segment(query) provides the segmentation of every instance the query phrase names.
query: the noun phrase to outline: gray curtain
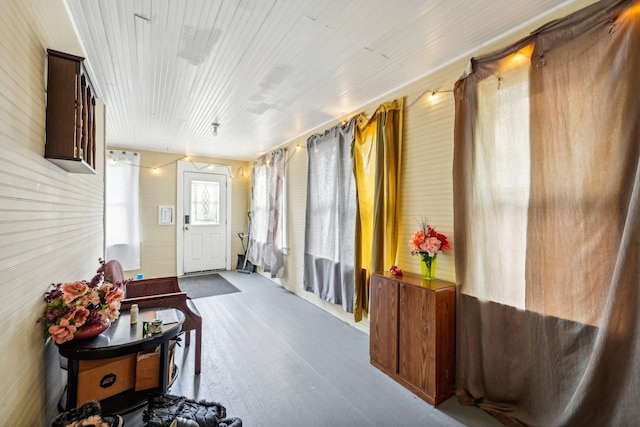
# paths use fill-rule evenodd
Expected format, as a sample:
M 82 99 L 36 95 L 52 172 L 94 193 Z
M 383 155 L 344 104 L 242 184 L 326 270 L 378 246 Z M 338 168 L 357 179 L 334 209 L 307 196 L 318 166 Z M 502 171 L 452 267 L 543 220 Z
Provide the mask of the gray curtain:
M 456 394 L 462 403 L 479 405 L 508 426 L 627 426 L 640 424 L 640 270 L 640 4 L 636 1 L 604 0 L 561 20 L 550 23 L 519 42 L 493 54 L 472 60 L 467 75 L 455 84 L 456 108 L 454 169 L 455 255 L 458 290 Z
M 351 158 L 351 147 L 353 140 L 354 118 L 344 125 L 338 125 L 320 134 L 313 135 L 307 139 L 308 169 L 304 264 L 303 284 L 305 290 L 313 293 L 322 299 L 335 304 L 341 304 L 346 312 L 353 313 L 354 289 L 354 253 L 356 202 L 355 182 Z
M 284 198 L 285 194 L 284 189 L 286 154 L 285 149 L 277 149 L 254 160 L 252 174 L 251 226 L 247 258 L 254 265 L 262 267 L 265 272 L 270 272 L 272 278 L 279 278 L 284 276 L 284 264 L 283 251 L 285 246 L 284 225 L 285 211 Z

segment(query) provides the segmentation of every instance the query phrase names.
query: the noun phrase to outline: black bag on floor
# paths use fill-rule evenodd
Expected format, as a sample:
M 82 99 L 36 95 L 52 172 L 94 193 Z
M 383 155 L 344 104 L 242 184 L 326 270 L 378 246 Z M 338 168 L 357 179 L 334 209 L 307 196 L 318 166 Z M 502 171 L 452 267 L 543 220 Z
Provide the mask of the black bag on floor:
M 238 418 L 226 418 L 226 408 L 219 403 L 203 401 L 198 402 L 181 396 L 176 396 L 165 394 L 157 394 L 150 397 L 148 403 L 148 407 L 143 414 L 143 419 L 146 423 L 146 427 L 173 427 L 195 425 L 199 427 L 242 427 L 242 421 Z

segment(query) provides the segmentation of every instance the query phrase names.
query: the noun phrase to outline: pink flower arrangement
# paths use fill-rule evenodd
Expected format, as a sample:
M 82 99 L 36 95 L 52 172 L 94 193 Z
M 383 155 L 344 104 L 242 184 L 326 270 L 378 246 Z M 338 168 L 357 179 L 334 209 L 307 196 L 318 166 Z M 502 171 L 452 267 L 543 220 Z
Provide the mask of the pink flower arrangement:
M 46 323 L 48 332 L 56 343 L 60 344 L 73 339 L 75 335 L 81 331 L 82 326 L 101 322 L 107 319 L 112 322 L 119 318 L 120 302 L 124 295 L 122 283 L 114 284 L 104 281 L 104 260 L 100 260 L 100 267 L 96 274 L 90 282 L 82 281 L 50 285 L 52 289 L 45 293 L 46 310 L 39 321 Z
M 450 246 L 446 236 L 439 233 L 424 220 L 421 223 L 421 228 L 412 234 L 409 245 L 412 255 L 419 254 L 427 254 L 431 257 L 435 256 L 438 252 L 444 252 L 449 249 Z

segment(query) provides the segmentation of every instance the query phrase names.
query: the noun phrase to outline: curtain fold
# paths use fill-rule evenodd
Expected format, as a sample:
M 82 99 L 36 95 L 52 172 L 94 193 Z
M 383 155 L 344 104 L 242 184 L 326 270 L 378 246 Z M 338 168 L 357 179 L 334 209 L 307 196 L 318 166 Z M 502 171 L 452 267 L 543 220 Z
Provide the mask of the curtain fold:
M 359 322 L 368 311 L 369 299 L 369 279 L 372 272 L 385 270 L 396 262 L 398 240 L 397 231 L 397 200 L 403 133 L 403 118 L 404 100 L 400 98 L 380 105 L 371 118 L 361 114 L 356 117 L 355 138 L 352 151 L 354 173 L 356 181 L 357 199 L 355 252 L 355 286 L 354 319 Z
M 262 156 L 254 161 L 252 175 L 251 226 L 247 258 L 253 264 L 262 267 L 265 272 L 270 272 L 272 278 L 279 278 L 284 277 L 284 261 L 283 250 L 285 246 L 284 237 L 284 214 L 285 210 L 284 201 L 284 188 L 286 157 L 285 149 L 278 149 Z
M 640 4 L 636 1 L 605 0 L 539 29 L 530 36 L 492 55 L 472 59 L 469 73 L 455 84 L 456 108 L 454 163 L 454 203 L 457 277 L 460 283 L 458 301 L 456 394 L 462 403 L 479 405 L 507 425 L 554 426 L 596 425 L 601 426 L 636 425 L 640 419 L 640 388 L 636 385 L 640 372 L 640 249 L 640 55 Z
M 105 240 L 106 252 L 105 256 L 107 260 L 118 260 L 125 271 L 140 269 L 139 199 L 139 180 L 140 154 L 135 152 L 119 151 L 109 151 L 106 167 L 105 188 L 105 223 Z
M 341 305 L 346 312 L 353 313 L 354 291 L 354 254 L 356 194 L 351 155 L 351 147 L 353 140 L 355 118 L 343 125 L 338 125 L 320 134 L 313 135 L 307 139 L 308 170 L 306 215 L 304 265 L 303 279 L 304 289 L 329 302 Z

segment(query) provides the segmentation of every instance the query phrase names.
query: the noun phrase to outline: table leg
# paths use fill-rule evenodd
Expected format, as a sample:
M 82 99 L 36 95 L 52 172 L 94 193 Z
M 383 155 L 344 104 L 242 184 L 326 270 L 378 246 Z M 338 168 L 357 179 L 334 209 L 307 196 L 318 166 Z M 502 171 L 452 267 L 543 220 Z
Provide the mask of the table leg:
M 79 372 L 79 360 L 69 358 L 67 370 L 68 374 L 67 385 L 67 389 L 66 410 L 75 409 L 77 402 L 78 372 Z
M 159 382 L 162 393 L 166 393 L 168 389 L 168 374 L 169 352 L 169 341 L 164 341 L 160 346 L 160 380 Z

